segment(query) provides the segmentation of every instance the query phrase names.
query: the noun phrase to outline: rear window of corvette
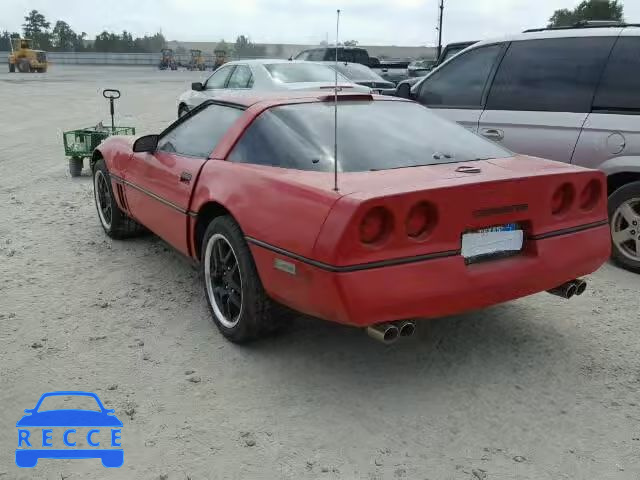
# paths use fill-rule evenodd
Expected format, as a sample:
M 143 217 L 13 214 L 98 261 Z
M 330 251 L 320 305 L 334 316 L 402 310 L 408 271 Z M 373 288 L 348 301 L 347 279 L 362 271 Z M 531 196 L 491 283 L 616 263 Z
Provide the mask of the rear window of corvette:
M 338 108 L 338 170 L 343 172 L 378 170 L 444 163 L 462 162 L 480 159 L 509 157 L 512 153 L 450 121 L 442 119 L 424 107 L 415 103 L 391 101 L 340 101 Z M 276 166 L 286 168 L 316 171 L 334 171 L 334 107 L 332 101 L 279 106 L 263 112 L 249 127 L 230 154 L 229 160 L 237 162 Z

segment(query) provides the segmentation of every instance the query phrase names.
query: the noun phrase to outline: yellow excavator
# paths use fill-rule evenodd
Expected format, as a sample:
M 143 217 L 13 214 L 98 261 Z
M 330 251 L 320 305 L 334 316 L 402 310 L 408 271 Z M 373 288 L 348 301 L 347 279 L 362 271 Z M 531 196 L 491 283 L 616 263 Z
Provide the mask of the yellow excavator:
M 46 72 L 48 67 L 47 54 L 41 50 L 36 50 L 32 48 L 32 40 L 24 38 L 11 38 L 11 52 L 8 58 L 9 68 L 9 72 L 13 72 L 17 71 L 22 73 L 37 72 L 41 73 Z
M 205 59 L 203 55 L 201 50 L 197 49 L 191 49 L 190 52 L 191 55 L 189 64 L 188 65 L 188 70 L 197 70 L 204 71 L 206 68 Z

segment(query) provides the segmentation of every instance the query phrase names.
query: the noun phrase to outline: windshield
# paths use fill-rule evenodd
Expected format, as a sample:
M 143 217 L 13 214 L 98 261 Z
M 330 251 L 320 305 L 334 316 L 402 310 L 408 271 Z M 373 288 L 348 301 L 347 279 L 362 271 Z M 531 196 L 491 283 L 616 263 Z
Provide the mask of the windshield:
M 313 63 L 278 63 L 274 64 L 268 64 L 264 65 L 266 69 L 274 80 L 278 82 L 285 83 L 312 82 L 334 82 L 335 78 L 335 74 L 332 69 L 324 65 Z M 339 76 L 339 80 L 345 81 L 344 77 Z
M 385 80 L 369 68 L 363 65 L 355 63 L 339 63 L 336 65 L 331 65 L 332 68 L 335 68 L 346 77 L 352 80 L 363 81 L 374 81 L 385 82 Z
M 378 170 L 444 163 L 461 162 L 477 159 L 500 158 L 511 156 L 510 152 L 470 132 L 455 123 L 440 118 L 426 108 L 414 103 L 393 101 L 346 101 L 340 103 L 338 113 L 338 167 L 340 171 L 357 171 Z M 333 171 L 334 108 L 332 102 L 289 105 L 274 107 L 260 115 L 247 130 L 228 158 L 235 162 L 262 164 L 302 170 Z

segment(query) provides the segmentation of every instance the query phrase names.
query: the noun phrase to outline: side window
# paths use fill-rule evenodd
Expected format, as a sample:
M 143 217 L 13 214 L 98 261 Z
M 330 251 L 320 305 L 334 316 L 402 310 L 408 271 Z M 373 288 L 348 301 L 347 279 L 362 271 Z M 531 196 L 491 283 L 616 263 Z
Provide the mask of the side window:
M 206 83 L 205 88 L 207 90 L 224 88 L 226 83 L 227 79 L 234 68 L 234 65 L 233 66 L 220 68 L 214 73 L 210 76 Z
M 243 110 L 226 106 L 212 104 L 167 132 L 161 137 L 158 146 L 158 150 L 201 158 L 207 158 L 220 140 L 234 122 L 243 114 Z
M 487 102 L 486 108 L 491 110 L 542 111 L 589 113 L 594 91 L 615 38 L 605 37 L 583 37 L 578 38 L 543 39 L 513 42 L 506 53 L 495 77 Z
M 418 101 L 423 104 L 436 107 L 480 108 L 482 104 L 482 98 L 486 83 L 494 65 L 502 50 L 502 45 L 496 44 L 471 50 L 453 60 L 423 81 L 418 97 Z
M 228 81 L 227 88 L 232 89 L 242 89 L 251 88 L 253 82 L 251 69 L 245 65 L 238 65 L 233 72 Z
M 603 75 L 593 103 L 593 111 L 640 112 L 640 37 L 620 37 L 615 46 Z

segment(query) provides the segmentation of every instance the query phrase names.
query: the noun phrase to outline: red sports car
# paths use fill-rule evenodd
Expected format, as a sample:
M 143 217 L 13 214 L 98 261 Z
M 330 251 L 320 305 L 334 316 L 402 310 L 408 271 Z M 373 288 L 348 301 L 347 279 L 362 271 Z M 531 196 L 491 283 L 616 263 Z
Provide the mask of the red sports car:
M 96 207 L 104 230 L 114 239 L 135 235 L 146 228 L 201 265 L 206 295 L 216 325 L 229 340 L 241 342 L 257 338 L 275 328 L 283 318 L 282 312 L 293 310 L 331 321 L 362 327 L 386 342 L 413 331 L 413 319 L 441 317 L 504 302 L 546 290 L 566 298 L 582 293 L 587 285 L 579 278 L 596 270 L 610 257 L 610 241 L 605 194 L 605 178 L 602 172 L 515 154 L 431 113 L 427 108 L 403 99 L 348 93 L 334 94 L 330 92 L 226 97 L 208 101 L 175 122 L 159 135 L 109 138 L 96 149 L 92 159 Z M 337 157 L 337 190 L 333 169 Z

